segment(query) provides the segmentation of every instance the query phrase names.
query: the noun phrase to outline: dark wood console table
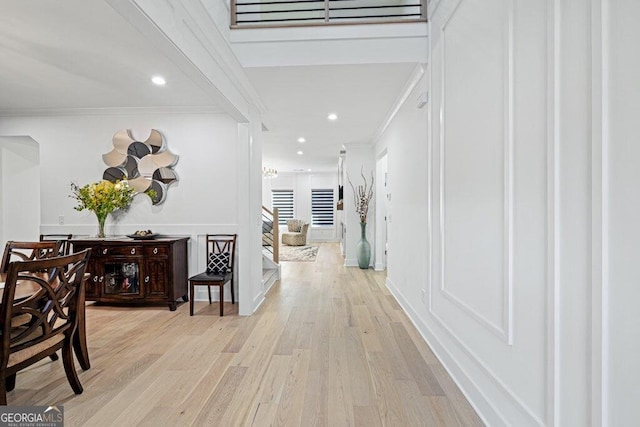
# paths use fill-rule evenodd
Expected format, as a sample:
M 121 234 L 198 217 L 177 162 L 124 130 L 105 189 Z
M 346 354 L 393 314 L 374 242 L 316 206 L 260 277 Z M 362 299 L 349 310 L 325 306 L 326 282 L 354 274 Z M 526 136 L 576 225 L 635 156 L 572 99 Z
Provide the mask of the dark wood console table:
M 126 237 L 119 238 L 78 238 L 71 241 L 75 251 L 92 248 L 91 256 L 87 270 L 92 276 L 86 288 L 86 300 L 110 303 L 145 304 L 168 304 L 171 311 L 176 310 L 176 302 L 179 297 L 188 302 L 188 292 L 187 241 L 190 237 L 161 237 L 145 240 L 138 240 Z

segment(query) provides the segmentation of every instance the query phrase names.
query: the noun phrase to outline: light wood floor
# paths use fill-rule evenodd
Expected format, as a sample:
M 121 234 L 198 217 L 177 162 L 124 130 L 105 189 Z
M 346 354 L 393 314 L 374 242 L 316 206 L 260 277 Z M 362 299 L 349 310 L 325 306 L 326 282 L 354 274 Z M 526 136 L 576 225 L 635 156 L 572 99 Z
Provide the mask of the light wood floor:
M 321 244 L 316 262 L 283 263 L 281 283 L 274 285 L 262 307 L 252 317 L 218 316 L 218 305 L 197 301 L 195 317 L 188 316 L 188 304 L 181 304 L 176 312 L 170 312 L 166 307 L 134 308 L 87 306 L 89 349 L 93 368 L 79 374 L 85 392 L 75 396 L 66 380 L 61 363 L 46 360 L 18 374 L 16 390 L 8 394 L 9 405 L 64 405 L 66 426 L 131 426 L 135 425 L 202 426 L 281 425 L 304 426 L 475 426 L 483 424 L 385 287 L 383 273 L 343 267 L 337 244 Z

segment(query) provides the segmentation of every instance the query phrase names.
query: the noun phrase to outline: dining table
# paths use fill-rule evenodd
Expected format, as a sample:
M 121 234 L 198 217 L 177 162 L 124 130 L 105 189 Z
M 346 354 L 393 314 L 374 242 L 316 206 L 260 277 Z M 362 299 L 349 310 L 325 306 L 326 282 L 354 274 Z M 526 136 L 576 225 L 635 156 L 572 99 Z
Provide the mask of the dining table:
M 86 339 L 86 325 L 85 298 L 84 281 L 82 281 L 78 303 L 77 315 L 78 319 L 78 325 L 73 337 L 73 344 L 74 352 L 79 363 L 83 370 L 89 370 L 90 364 Z M 28 281 L 18 282 L 14 298 L 19 299 L 27 298 L 42 288 L 33 281 Z M 0 304 L 1 306 L 5 284 L 7 273 L 0 273 Z M 35 275 L 45 274 L 47 273 L 34 272 Z

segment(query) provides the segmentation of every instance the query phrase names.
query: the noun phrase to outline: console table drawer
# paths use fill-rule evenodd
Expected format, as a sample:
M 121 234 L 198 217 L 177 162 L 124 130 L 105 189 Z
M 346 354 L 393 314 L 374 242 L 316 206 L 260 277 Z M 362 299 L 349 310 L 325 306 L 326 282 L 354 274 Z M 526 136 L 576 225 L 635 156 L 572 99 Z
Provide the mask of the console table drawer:
M 146 245 L 144 248 L 144 257 L 165 257 L 169 255 L 169 245 Z
M 100 250 L 100 256 L 142 256 L 143 252 L 143 246 L 128 246 L 102 246 Z

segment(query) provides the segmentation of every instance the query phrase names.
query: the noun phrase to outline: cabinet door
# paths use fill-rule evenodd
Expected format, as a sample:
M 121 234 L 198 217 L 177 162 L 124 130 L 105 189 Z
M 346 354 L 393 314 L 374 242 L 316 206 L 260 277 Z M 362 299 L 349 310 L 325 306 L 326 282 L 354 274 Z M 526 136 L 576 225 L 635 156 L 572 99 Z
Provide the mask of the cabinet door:
M 86 272 L 91 274 L 88 281 L 87 281 L 85 289 L 86 299 L 95 299 L 100 297 L 101 283 L 101 277 L 103 277 L 99 262 L 92 258 L 87 265 Z
M 110 257 L 102 259 L 103 276 L 99 280 L 102 284 L 102 295 L 105 297 L 124 298 L 128 299 L 133 298 L 142 297 L 142 288 L 140 282 L 141 273 L 140 268 L 142 259 L 134 257 Z
M 168 283 L 167 279 L 168 273 L 168 258 L 148 258 L 145 263 L 145 276 L 144 280 L 145 294 L 148 297 L 166 297 L 168 294 Z

